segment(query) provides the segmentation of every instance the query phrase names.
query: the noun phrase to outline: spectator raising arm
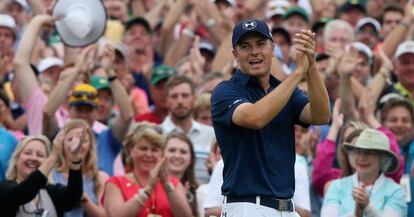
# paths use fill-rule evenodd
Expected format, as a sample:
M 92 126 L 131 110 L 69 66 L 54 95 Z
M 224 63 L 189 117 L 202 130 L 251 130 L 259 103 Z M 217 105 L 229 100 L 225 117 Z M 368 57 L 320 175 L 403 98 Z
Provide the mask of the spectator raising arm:
M 392 58 L 398 46 L 401 42 L 405 40 L 406 36 L 411 25 L 413 21 L 413 18 L 414 14 L 412 13 L 413 1 L 414 0 L 409 0 L 406 5 L 405 8 L 404 12 L 404 16 L 402 20 L 399 24 L 385 39 L 383 43 L 382 48 L 385 54 L 390 58 Z
M 103 59 L 107 59 L 106 61 L 102 61 L 103 67 L 108 74 L 108 78 L 116 78 L 116 79 L 110 82 L 110 87 L 115 100 L 115 103 L 119 106 L 120 110 L 120 114 L 116 118 L 113 125 L 113 134 L 116 139 L 121 144 L 123 140 L 131 122 L 133 115 L 133 110 L 132 105 L 129 99 L 128 93 L 126 91 L 125 87 L 121 84 L 120 80 L 116 77 L 116 73 L 114 69 L 113 69 L 115 57 L 115 51 L 113 47 L 108 44 L 106 44 L 104 48 Z
M 16 84 L 19 89 L 17 92 L 19 100 L 23 103 L 27 102 L 32 93 L 40 86 L 33 70 L 30 65 L 30 59 L 33 53 L 33 52 L 37 38 L 42 27 L 51 26 L 56 19 L 49 15 L 38 15 L 32 19 L 27 28 L 24 35 L 20 41 L 19 50 L 18 48 L 14 62 Z
M 57 122 L 55 117 L 55 113 L 61 105 L 65 102 L 67 95 L 71 89 L 75 81 L 79 79 L 79 76 L 86 72 L 85 65 L 87 60 L 86 56 L 95 49 L 96 49 L 96 45 L 91 45 L 83 50 L 78 57 L 75 66 L 70 68 L 66 68 L 61 74 L 61 78 L 58 83 L 56 88 L 51 92 L 48 100 L 44 108 L 43 115 L 43 134 L 49 137 L 53 136 L 55 130 L 58 129 Z
M 354 94 L 350 91 L 351 87 L 351 80 L 353 72 L 357 66 L 359 60 L 358 57 L 358 51 L 351 47 L 342 57 L 339 63 L 338 68 L 338 72 L 340 76 L 340 96 L 342 100 L 343 105 L 344 118 L 349 121 L 354 120 L 354 121 L 359 119 L 357 111 L 355 107 L 356 104 Z

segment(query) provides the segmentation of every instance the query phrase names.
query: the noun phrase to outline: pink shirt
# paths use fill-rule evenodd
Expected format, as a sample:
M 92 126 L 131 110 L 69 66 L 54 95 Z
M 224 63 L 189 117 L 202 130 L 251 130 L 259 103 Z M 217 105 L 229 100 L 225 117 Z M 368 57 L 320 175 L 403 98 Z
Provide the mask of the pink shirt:
M 37 87 L 26 103 L 24 104 L 24 108 L 26 112 L 28 120 L 28 125 L 29 135 L 42 135 L 43 117 L 43 111 L 48 99 L 47 95 L 42 91 L 40 87 Z M 60 128 L 64 126 L 64 124 L 70 120 L 69 116 L 69 112 L 61 105 L 56 112 L 55 117 Z M 99 134 L 103 130 L 107 129 L 107 126 L 99 122 L 95 121 L 93 127 L 94 132 Z

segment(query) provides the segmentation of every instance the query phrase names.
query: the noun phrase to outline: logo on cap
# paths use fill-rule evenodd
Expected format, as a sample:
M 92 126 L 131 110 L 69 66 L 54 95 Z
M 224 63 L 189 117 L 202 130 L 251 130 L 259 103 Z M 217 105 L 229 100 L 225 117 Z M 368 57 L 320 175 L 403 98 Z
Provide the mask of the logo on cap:
M 247 30 L 251 30 L 255 28 L 256 28 L 257 24 L 254 20 L 247 20 L 249 21 L 245 21 L 242 26 L 243 28 Z

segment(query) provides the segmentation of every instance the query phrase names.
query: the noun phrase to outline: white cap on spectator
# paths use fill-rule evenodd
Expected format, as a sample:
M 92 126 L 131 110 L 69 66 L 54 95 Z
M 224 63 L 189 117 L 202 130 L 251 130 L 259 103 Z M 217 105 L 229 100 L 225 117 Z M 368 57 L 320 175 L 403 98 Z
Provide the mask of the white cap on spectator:
M 107 16 L 106 10 L 101 0 L 58 0 L 53 10 L 53 16 L 63 17 L 56 22 L 57 30 L 62 40 L 67 46 L 76 47 L 82 47 L 96 42 L 103 34 L 105 32 Z
M 223 1 L 228 3 L 229 4 L 233 7 L 236 5 L 235 0 L 211 0 L 216 3 L 222 1 L 223 3 Z
M 0 14 L 0 27 L 5 27 L 9 28 L 14 31 L 14 30 L 16 26 L 15 20 L 10 15 L 4 14 Z
M 268 19 L 276 15 L 284 15 L 290 6 L 290 5 L 289 1 L 285 0 L 270 0 L 267 5 L 266 18 L 268 18 Z
M 369 17 L 363 17 L 365 18 L 361 18 L 357 23 L 355 28 L 357 33 L 359 31 L 360 31 L 362 27 L 368 24 L 372 25 L 378 34 L 380 34 L 381 30 L 381 26 L 379 22 L 373 18 Z
M 406 41 L 402 43 L 398 46 L 398 47 L 394 56 L 395 59 L 399 58 L 402 55 L 408 53 L 413 53 L 414 55 L 414 41 Z
M 42 59 L 37 67 L 40 73 L 42 73 L 46 70 L 54 66 L 58 66 L 63 67 L 64 63 L 63 60 L 60 59 L 55 57 L 48 57 L 43 59 Z
M 16 0 L 12 1 L 15 2 L 19 4 L 24 10 L 28 10 L 29 8 L 29 6 L 26 0 Z
M 367 56 L 369 63 L 370 65 L 372 62 L 372 58 L 373 54 L 370 48 L 366 45 L 360 42 L 354 42 L 349 45 L 352 47 L 353 47 L 359 51 L 363 53 Z

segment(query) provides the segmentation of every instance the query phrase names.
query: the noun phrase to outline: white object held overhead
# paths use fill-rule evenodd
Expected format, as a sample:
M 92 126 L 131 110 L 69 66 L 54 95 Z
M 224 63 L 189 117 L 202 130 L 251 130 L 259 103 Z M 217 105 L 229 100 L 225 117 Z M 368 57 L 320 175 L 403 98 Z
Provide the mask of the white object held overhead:
M 107 14 L 104 6 L 101 0 L 58 0 L 53 10 L 53 16 L 61 18 L 56 23 L 57 30 L 64 44 L 71 47 L 82 47 L 94 43 L 104 34 L 106 26 Z

